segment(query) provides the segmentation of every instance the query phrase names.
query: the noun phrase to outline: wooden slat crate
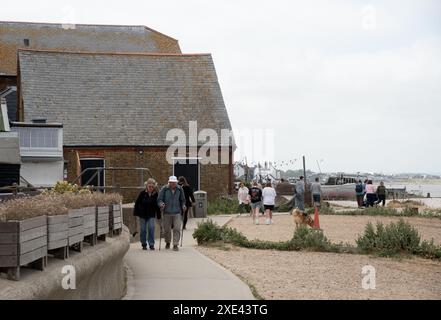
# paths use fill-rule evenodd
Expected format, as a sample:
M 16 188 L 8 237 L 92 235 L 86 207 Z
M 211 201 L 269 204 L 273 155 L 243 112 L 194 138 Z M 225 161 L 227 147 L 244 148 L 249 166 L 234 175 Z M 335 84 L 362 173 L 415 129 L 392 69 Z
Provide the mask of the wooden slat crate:
M 106 234 L 109 233 L 109 208 L 108 206 L 104 206 L 102 207 L 96 207 L 96 228 L 97 232 L 96 233 L 99 240 L 101 240 L 105 241 L 106 237 Z
M 20 267 L 27 265 L 43 271 L 47 264 L 47 246 L 48 242 L 47 235 L 47 218 L 45 215 L 20 221 L 0 222 L 0 272 L 6 272 L 10 280 L 19 280 L 20 276 Z
M 123 222 L 122 208 L 122 204 L 113 204 L 109 206 L 109 230 L 110 230 L 109 234 L 113 237 L 113 234 L 121 234 Z
M 73 248 L 75 250 L 81 252 L 82 250 L 82 243 L 84 239 L 84 234 L 83 213 L 83 209 L 71 209 L 68 213 L 68 225 L 69 229 L 68 246 Z
M 52 253 L 55 258 L 64 259 L 70 258 L 69 257 L 68 243 L 69 239 L 69 219 L 67 214 L 64 215 L 50 216 L 47 217 L 48 238 L 48 253 Z
M 83 212 L 84 235 L 84 241 L 87 242 L 93 247 L 96 243 L 97 239 L 96 232 L 97 232 L 96 227 L 96 207 L 84 207 L 86 208 L 82 208 Z

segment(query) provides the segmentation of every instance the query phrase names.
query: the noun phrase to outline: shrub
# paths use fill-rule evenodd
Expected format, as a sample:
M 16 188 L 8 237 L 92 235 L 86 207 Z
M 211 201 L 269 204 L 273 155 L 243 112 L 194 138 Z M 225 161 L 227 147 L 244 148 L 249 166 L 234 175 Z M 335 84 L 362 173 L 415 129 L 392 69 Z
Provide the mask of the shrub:
M 420 237 L 416 229 L 402 219 L 401 219 L 396 223 L 391 223 L 384 228 L 383 224 L 378 222 L 375 229 L 370 222 L 366 227 L 363 235 L 356 240 L 357 246 L 362 252 L 377 253 L 381 255 L 394 255 L 402 253 L 414 254 L 418 252 L 420 241 Z
M 239 207 L 238 202 L 239 201 L 228 198 L 220 198 L 215 200 L 208 203 L 207 213 L 208 215 L 225 214 L 232 214 L 240 212 L 239 211 Z
M 66 181 L 58 181 L 53 188 L 52 188 L 48 191 L 44 192 L 47 194 L 51 194 L 55 193 L 55 194 L 76 193 L 91 193 L 87 187 L 84 188 L 76 184 L 72 184 Z
M 202 222 L 198 223 L 197 227 L 193 233 L 193 238 L 197 239 L 196 240 L 199 245 L 215 242 L 217 241 L 224 240 L 225 236 L 224 229 L 210 219 L 209 218 L 206 222 Z
M 292 239 L 288 241 L 280 242 L 276 242 L 257 240 L 249 240 L 241 233 L 235 229 L 225 226 L 221 227 L 211 220 L 199 224 L 193 235 L 199 245 L 214 243 L 220 241 L 242 247 L 248 248 L 268 250 L 270 249 L 275 250 L 289 251 L 298 250 L 305 250 L 329 252 L 339 252 L 342 250 L 341 245 L 333 244 L 326 238 L 321 230 L 310 229 L 305 226 L 301 226 L 296 230 Z
M 294 248 L 299 249 L 305 249 L 317 251 L 329 251 L 331 247 L 331 243 L 325 236 L 322 230 L 311 229 L 306 226 L 300 225 L 295 231 L 291 242 Z
M 418 251 L 418 254 L 423 257 L 430 259 L 441 259 L 441 246 L 434 245 L 434 241 L 433 238 L 430 242 L 426 240 L 422 242 Z

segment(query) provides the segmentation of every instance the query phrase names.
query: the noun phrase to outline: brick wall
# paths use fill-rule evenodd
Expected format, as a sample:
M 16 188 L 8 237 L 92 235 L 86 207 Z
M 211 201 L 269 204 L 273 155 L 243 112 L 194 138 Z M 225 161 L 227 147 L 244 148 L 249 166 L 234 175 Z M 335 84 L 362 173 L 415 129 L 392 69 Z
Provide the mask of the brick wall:
M 113 167 L 148 168 L 159 185 L 163 185 L 167 183 L 168 178 L 172 173 L 172 167 L 166 160 L 166 147 L 159 147 L 131 148 L 133 147 L 92 149 L 90 148 L 66 148 L 64 150 L 64 157 L 67 162 L 68 177 L 67 181 L 72 181 L 78 176 L 76 151 L 80 158 L 101 157 L 105 158 L 105 167 Z M 223 195 L 228 195 L 232 183 L 231 178 L 232 164 L 216 165 L 209 164 L 205 165 L 201 165 L 201 189 L 208 193 L 208 199 L 211 200 Z M 138 186 L 150 177 L 146 171 L 142 179 L 139 171 L 106 171 L 106 186 L 119 184 L 121 187 L 128 186 Z M 124 202 L 129 202 L 134 200 L 141 189 L 137 190 L 122 190 L 121 191 L 124 197 Z

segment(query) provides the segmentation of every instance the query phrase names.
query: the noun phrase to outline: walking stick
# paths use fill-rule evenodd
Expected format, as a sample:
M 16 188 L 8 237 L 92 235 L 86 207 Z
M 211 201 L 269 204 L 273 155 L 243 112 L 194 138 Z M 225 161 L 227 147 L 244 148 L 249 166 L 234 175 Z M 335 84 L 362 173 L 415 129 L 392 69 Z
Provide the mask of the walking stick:
M 163 232 L 162 223 L 163 225 L 163 218 L 162 209 L 159 211 L 161 211 L 160 214 L 161 217 L 160 222 L 160 236 L 159 247 L 159 251 L 161 251 L 161 244 Z
M 182 221 L 181 225 L 182 223 L 181 232 L 181 247 L 183 246 L 183 242 L 184 228 L 184 224 L 182 220 L 181 223 Z M 185 215 L 185 210 L 183 213 L 183 219 Z

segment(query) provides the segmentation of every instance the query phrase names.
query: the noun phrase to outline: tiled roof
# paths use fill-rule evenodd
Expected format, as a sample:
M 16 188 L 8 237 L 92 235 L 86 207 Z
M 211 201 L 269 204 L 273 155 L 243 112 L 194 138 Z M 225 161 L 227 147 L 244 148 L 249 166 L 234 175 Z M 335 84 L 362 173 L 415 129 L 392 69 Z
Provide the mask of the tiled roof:
M 189 121 L 197 121 L 198 129 L 209 128 L 214 129 L 220 137 L 221 129 L 231 129 L 230 123 L 221 92 L 212 58 L 210 54 L 187 55 L 78 53 L 19 50 L 19 56 L 21 83 L 21 95 L 24 105 L 24 121 L 30 121 L 36 117 L 46 117 L 48 122 L 60 122 L 64 124 L 64 145 L 69 146 L 165 146 L 171 143 L 165 139 L 170 129 L 177 128 L 188 132 Z
M 43 23 L 9 22 L 0 22 L 0 74 L 15 75 L 16 71 L 17 52 L 18 48 L 45 50 L 72 51 L 80 51 L 125 52 L 164 53 L 182 53 L 177 40 L 144 26 L 123 26 L 101 25 L 87 25 L 81 24 L 75 25 L 75 29 L 71 29 L 71 25 Z M 25 39 L 28 39 L 29 43 L 25 45 Z

